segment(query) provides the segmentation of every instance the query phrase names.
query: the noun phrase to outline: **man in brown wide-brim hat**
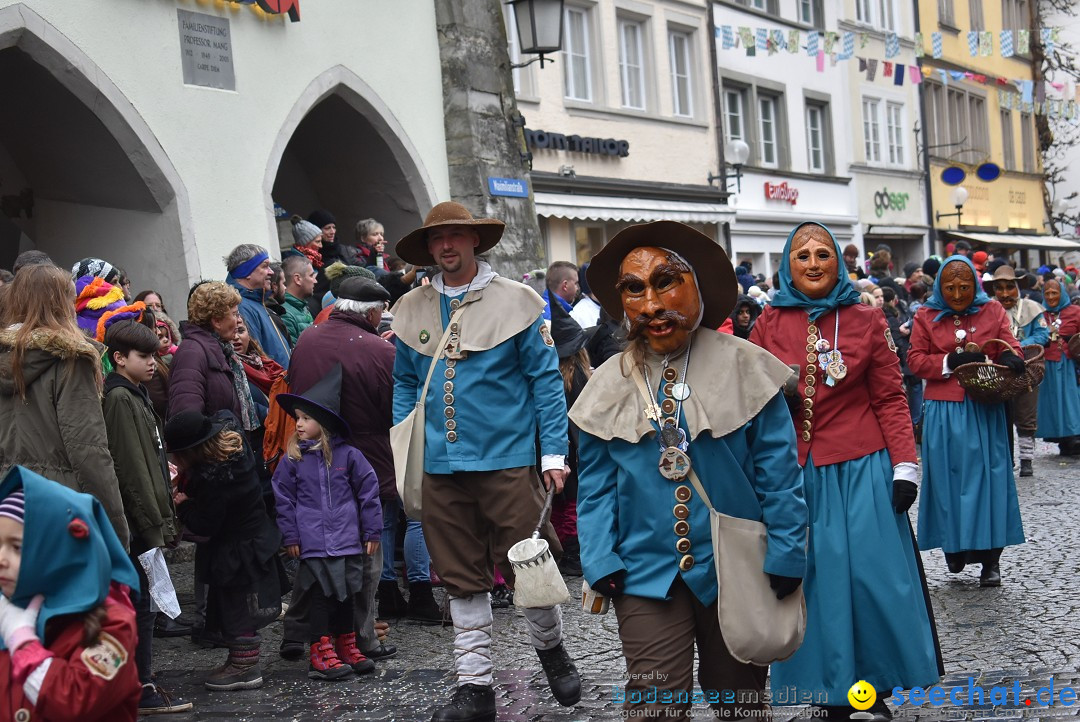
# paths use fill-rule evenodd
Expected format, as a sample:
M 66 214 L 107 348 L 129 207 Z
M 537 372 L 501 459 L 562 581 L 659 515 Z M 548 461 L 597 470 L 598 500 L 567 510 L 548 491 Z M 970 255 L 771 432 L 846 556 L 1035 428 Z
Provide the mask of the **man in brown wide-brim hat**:
M 535 468 L 539 435 L 543 486 L 561 491 L 568 447 L 565 396 L 554 343 L 542 316 L 544 301 L 528 286 L 500 277 L 478 255 L 497 245 L 505 225 L 495 219 L 475 218 L 460 203 L 444 202 L 432 208 L 423 225 L 399 241 L 396 253 L 409 263 L 440 268 L 430 283 L 405 294 L 393 308 L 396 349 L 393 402 L 395 424 L 401 424 L 413 410 L 426 384 L 422 489 L 419 500 L 402 482 L 403 468 L 396 469 L 406 512 L 421 520 L 434 567 L 446 588 L 455 631 L 455 664 L 459 684 L 452 700 L 433 714 L 434 721 L 496 720 L 491 651 L 492 610 L 489 597 L 496 565 L 511 585 L 515 577 L 506 557 L 509 546 L 530 537 L 541 516 L 543 499 Z M 561 611 L 558 606 L 521 609 L 554 697 L 563 705 L 572 706 L 580 700 L 580 677 L 562 642 Z M 556 555 L 562 552 L 550 523 L 542 531 Z M 395 464 L 400 466 L 400 450 L 395 447 Z
M 1050 342 L 1049 327 L 1044 315 L 1044 308 L 1034 300 L 1020 297 L 1020 290 L 1032 288 L 1036 280 L 1034 275 L 1026 273 L 1018 276 L 1011 266 L 1003 265 L 994 270 L 993 277 L 983 282 L 984 289 L 1004 307 L 1010 324 L 1010 329 L 1022 347 L 1035 345 L 1044 346 Z M 1016 429 L 1018 453 L 1021 477 L 1030 477 L 1034 475 L 1033 465 L 1035 440 L 1038 422 L 1038 400 L 1039 390 L 1036 388 L 1015 397 L 1007 403 L 1009 419 Z
M 737 281 L 728 255 L 712 239 L 681 223 L 661 221 L 624 228 L 591 260 L 587 282 L 605 310 L 628 327 L 628 347 L 596 370 L 569 414 L 579 429 L 578 527 L 584 576 L 594 591 L 613 599 L 628 675 L 624 716 L 689 718 L 696 644 L 701 688 L 738 690 L 730 700 L 710 700 L 724 718 L 756 716 L 764 710 L 766 667 L 739 662 L 728 649 L 718 619 L 718 586 L 714 564 L 708 501 L 699 495 L 691 468 L 716 509 L 728 515 L 765 523 L 769 550 L 756 578 L 781 598 L 796 593 L 804 575 L 807 514 L 791 416 L 780 390 L 792 371 L 768 352 L 738 337 L 717 332 L 737 301 Z M 647 694 L 653 685 L 665 694 Z M 755 609 L 734 610 L 752 615 Z

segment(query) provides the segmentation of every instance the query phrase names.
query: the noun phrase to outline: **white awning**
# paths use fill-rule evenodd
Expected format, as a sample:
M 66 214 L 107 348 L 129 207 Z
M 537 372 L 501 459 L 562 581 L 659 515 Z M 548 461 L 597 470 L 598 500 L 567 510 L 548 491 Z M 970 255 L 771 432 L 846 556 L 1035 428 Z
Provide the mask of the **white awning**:
M 735 216 L 734 209 L 725 204 L 634 198 L 628 197 L 581 195 L 541 192 L 535 192 L 536 211 L 539 216 L 584 220 L 639 222 L 662 220 L 672 220 L 684 222 L 715 223 L 732 222 Z
M 921 237 L 925 235 L 928 229 L 928 226 L 910 226 L 869 224 L 867 228 L 864 232 L 864 236 L 896 236 Z
M 1073 241 L 1051 236 L 1004 234 L 948 231 L 949 236 L 953 238 L 979 242 L 991 246 L 998 246 L 1008 248 L 1026 248 L 1072 250 L 1080 250 L 1080 242 Z

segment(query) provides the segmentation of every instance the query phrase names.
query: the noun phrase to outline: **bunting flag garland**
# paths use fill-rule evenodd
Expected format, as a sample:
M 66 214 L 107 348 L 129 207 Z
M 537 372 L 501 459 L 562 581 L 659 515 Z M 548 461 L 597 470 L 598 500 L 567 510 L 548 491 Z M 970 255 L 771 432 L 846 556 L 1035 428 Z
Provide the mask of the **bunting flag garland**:
M 877 59 L 867 59 L 867 79 L 869 82 L 873 82 L 876 76 L 878 61 Z
M 860 44 L 860 49 L 864 49 L 868 44 L 870 40 L 870 34 L 867 32 L 859 32 Z
M 941 32 L 934 32 L 931 34 L 932 50 L 932 54 L 935 59 L 940 59 L 943 55 L 943 37 Z
M 722 49 L 731 49 L 735 47 L 735 35 L 732 27 L 725 24 L 722 28 L 718 28 L 718 30 L 722 30 Z
M 768 50 L 768 31 L 764 28 L 756 28 L 756 48 L 759 50 Z
M 896 33 L 891 32 L 886 35 L 885 52 L 885 57 L 889 59 L 897 57 L 900 53 L 900 46 L 899 39 Z
M 893 77 L 893 68 L 894 64 L 889 61 L 885 61 L 883 65 L 884 68 L 883 73 L 883 77 L 888 78 Z
M 920 31 L 915 34 L 915 54 L 916 58 L 921 58 L 925 56 L 924 41 L 923 35 Z
M 816 58 L 816 68 L 818 72 L 824 72 L 825 68 L 825 58 L 826 56 L 824 52 L 819 52 Z
M 923 77 L 922 73 L 920 68 L 916 66 L 910 66 L 908 67 L 910 78 L 910 82 L 915 85 L 921 84 Z
M 800 30 L 790 30 L 788 34 L 788 39 L 787 48 L 788 52 L 793 54 L 798 52 L 800 48 Z
M 967 40 L 969 51 L 971 57 L 977 57 L 979 48 L 979 35 L 978 31 L 968 31 L 967 36 Z
M 837 33 L 832 31 L 825 32 L 824 51 L 826 55 L 831 55 L 839 37 Z
M 1014 56 L 1013 32 L 1012 30 L 1002 30 L 1000 34 L 1000 38 L 1001 58 L 1007 58 Z
M 1053 51 L 1055 42 L 1052 28 L 1041 28 L 1041 41 L 1048 53 Z
M 816 57 L 819 52 L 819 39 L 820 35 L 818 31 L 812 31 L 808 33 L 807 42 L 807 54 L 812 57 Z
M 982 31 L 980 34 L 980 56 L 985 57 L 991 57 L 993 54 L 993 34 L 989 31 Z
M 842 49 L 838 56 L 838 60 L 849 60 L 854 56 L 855 48 L 855 32 L 844 32 L 842 39 Z
M 1016 35 L 1016 53 L 1022 55 L 1027 55 L 1030 51 L 1030 31 L 1027 29 L 1018 29 Z
M 894 78 L 894 85 L 898 86 L 902 86 L 904 84 L 905 66 L 906 65 L 897 63 L 895 67 Z

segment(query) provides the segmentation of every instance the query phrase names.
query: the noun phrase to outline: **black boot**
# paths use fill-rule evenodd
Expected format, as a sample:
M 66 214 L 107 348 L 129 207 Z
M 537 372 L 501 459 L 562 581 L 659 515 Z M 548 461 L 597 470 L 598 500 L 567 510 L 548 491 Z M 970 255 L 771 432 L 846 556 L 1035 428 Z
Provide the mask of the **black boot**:
M 956 574 L 962 572 L 965 567 L 968 560 L 968 556 L 967 552 L 948 553 L 946 551 L 945 556 L 947 564 L 948 570 L 952 573 Z
M 982 566 L 982 571 L 980 575 L 980 587 L 997 587 L 1001 586 L 1001 578 L 999 566 L 999 560 L 1002 549 L 992 549 L 983 553 Z
M 396 580 L 381 580 L 379 584 L 377 593 L 378 611 L 378 617 L 384 619 L 400 618 L 407 613 L 407 603 L 401 592 Z
M 582 569 L 580 559 L 580 548 L 578 538 L 574 536 L 568 538 L 562 542 L 563 549 L 563 553 L 558 563 L 558 567 L 561 573 L 568 576 L 582 576 Z
M 1033 477 L 1033 464 L 1031 459 L 1020 459 L 1020 468 L 1019 477 Z
M 581 684 L 579 674 L 573 662 L 566 651 L 562 642 L 550 650 L 537 650 L 538 656 L 548 679 L 550 688 L 555 699 L 563 706 L 571 707 L 579 702 L 581 697 Z
M 432 717 L 432 722 L 493 722 L 497 719 L 495 697 L 493 687 L 471 684 L 465 684 L 458 687 L 449 703 L 436 710 Z
M 409 586 L 410 595 L 407 607 L 407 615 L 410 620 L 426 624 L 443 624 L 443 612 L 434 598 L 431 582 L 411 582 Z

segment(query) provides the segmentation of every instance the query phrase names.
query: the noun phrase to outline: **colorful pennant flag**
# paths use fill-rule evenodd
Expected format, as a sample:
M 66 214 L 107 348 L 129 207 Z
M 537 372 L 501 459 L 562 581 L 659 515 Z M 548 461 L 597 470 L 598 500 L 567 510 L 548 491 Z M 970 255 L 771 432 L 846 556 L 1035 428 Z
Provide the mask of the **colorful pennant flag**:
M 979 49 L 979 35 L 978 31 L 969 31 L 967 34 L 967 38 L 970 56 L 973 57 L 977 57 Z
M 924 40 L 923 33 L 917 32 L 915 35 L 915 55 L 917 58 L 921 58 L 925 56 Z
M 943 38 L 941 32 L 934 32 L 931 34 L 932 48 L 932 54 L 935 59 L 940 59 L 943 55 Z
M 1000 33 L 1000 38 L 1001 58 L 1008 58 L 1014 56 L 1014 49 L 1013 30 L 1002 30 Z
M 980 56 L 985 57 L 989 57 L 993 55 L 993 34 L 989 31 L 981 31 L 979 35 Z
M 896 33 L 891 32 L 886 35 L 885 50 L 885 55 L 887 59 L 896 58 L 900 53 L 900 48 L 899 39 Z
M 1018 29 L 1016 35 L 1016 53 L 1020 55 L 1027 55 L 1030 51 L 1030 30 L 1026 29 Z

